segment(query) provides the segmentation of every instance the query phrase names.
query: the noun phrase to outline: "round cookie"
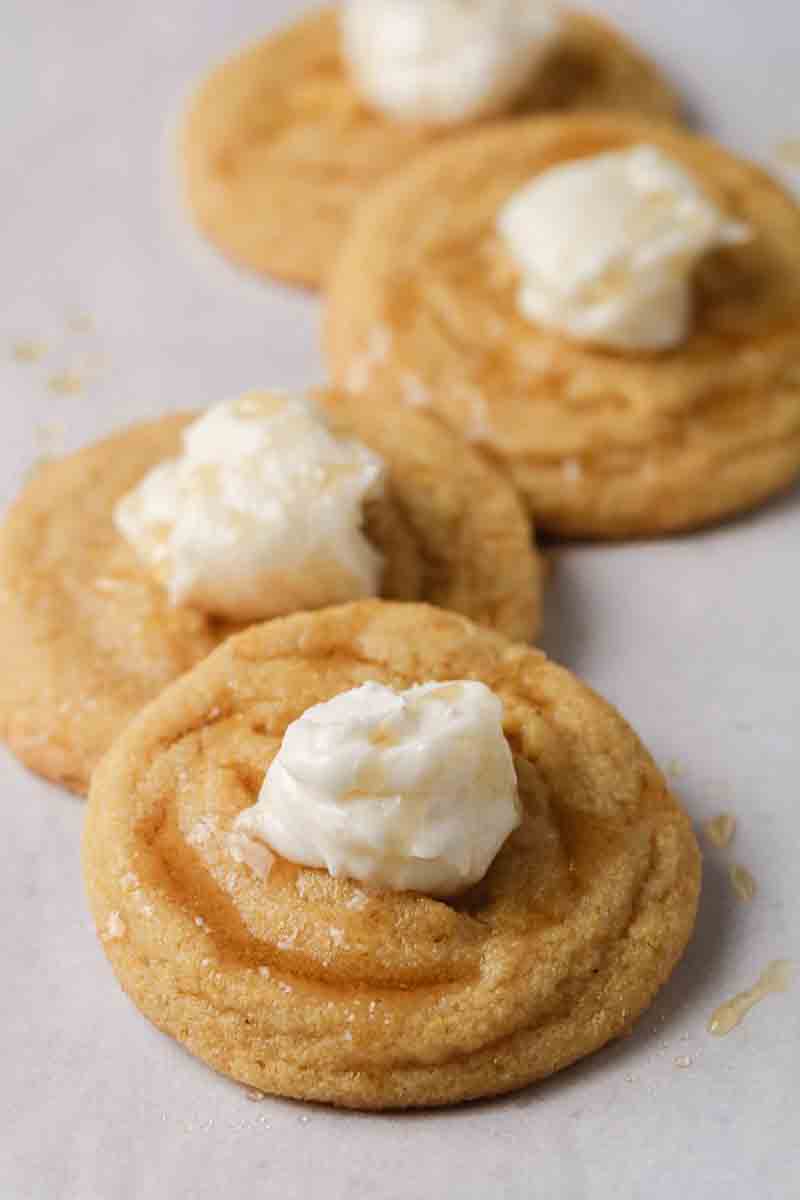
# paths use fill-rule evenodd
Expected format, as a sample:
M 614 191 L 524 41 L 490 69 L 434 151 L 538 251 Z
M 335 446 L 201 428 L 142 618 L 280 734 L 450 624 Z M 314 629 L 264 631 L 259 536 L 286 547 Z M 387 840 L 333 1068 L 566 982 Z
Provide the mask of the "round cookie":
M 361 102 L 340 54 L 337 9 L 327 7 L 247 49 L 212 73 L 193 100 L 182 136 L 181 153 L 186 201 L 199 228 L 231 259 L 254 270 L 314 286 L 324 284 L 356 207 L 380 180 L 447 133 L 389 119 Z M 620 108 L 664 119 L 677 119 L 678 101 L 653 64 L 599 17 L 571 12 L 561 44 L 518 108 L 520 113 L 565 108 Z
M 702 138 L 630 117 L 586 114 L 495 126 L 438 147 L 419 158 L 366 202 L 339 259 L 329 298 L 327 342 L 334 377 L 356 393 L 368 383 L 400 409 L 411 395 L 504 466 L 544 530 L 566 536 L 619 537 L 660 534 L 702 526 L 758 504 L 790 483 L 800 471 L 800 209 L 765 173 Z M 617 353 L 573 342 L 524 318 L 517 308 L 518 273 L 494 226 L 499 209 L 524 182 L 559 162 L 641 143 L 654 144 L 693 174 L 711 199 L 754 231 L 751 242 L 709 255 L 696 274 L 695 328 L 686 343 L 667 353 Z M 386 349 L 379 359 L 367 352 L 376 341 Z
M 171 681 L 197 663 L 238 627 L 189 608 L 174 606 L 111 522 L 114 504 L 158 462 L 179 452 L 181 431 L 192 418 L 185 413 L 138 426 L 41 468 L 26 486 L 0 530 L 0 735 L 28 766 L 78 792 L 85 792 L 94 766 L 129 719 Z M 533 547 L 524 510 L 509 484 L 429 415 L 408 411 L 399 414 L 328 392 L 316 397 L 327 407 L 334 426 L 355 435 L 383 455 L 390 471 L 385 499 L 367 507 L 367 534 L 385 556 L 382 594 L 390 598 L 426 601 L 455 609 L 520 640 L 532 637 L 539 626 L 542 567 Z
M 444 1104 L 508 1091 L 549 1075 L 627 1031 L 672 971 L 693 929 L 700 882 L 700 856 L 688 819 L 633 731 L 607 703 L 536 650 L 514 644 L 453 614 L 424 606 L 370 601 L 268 622 L 234 637 L 146 708 L 122 735 L 93 778 L 83 844 L 84 876 L 97 929 L 120 984 L 147 1017 L 216 1069 L 264 1091 L 351 1107 L 378 1108 Z M 504 728 L 515 758 L 525 816 L 478 885 L 448 903 L 411 892 L 370 891 L 320 870 L 297 866 L 230 831 L 236 814 L 253 803 L 287 726 L 309 706 L 371 679 L 402 689 L 418 681 L 481 679 L 505 705 Z

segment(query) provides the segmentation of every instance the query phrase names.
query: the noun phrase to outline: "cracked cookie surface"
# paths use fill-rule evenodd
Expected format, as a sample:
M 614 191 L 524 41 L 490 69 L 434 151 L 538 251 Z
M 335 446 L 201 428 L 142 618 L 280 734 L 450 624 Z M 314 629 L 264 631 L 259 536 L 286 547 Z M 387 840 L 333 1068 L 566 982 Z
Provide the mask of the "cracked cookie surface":
M 185 607 L 175 607 L 112 524 L 115 502 L 159 462 L 179 452 L 181 431 L 192 418 L 187 413 L 140 425 L 41 468 L 26 485 L 0 530 L 0 734 L 26 765 L 78 792 L 86 792 L 92 768 L 130 718 L 173 679 L 194 665 L 239 627 Z M 377 398 L 370 406 L 329 391 L 317 394 L 336 428 L 360 438 L 383 456 L 389 469 L 386 498 L 366 507 L 366 533 L 384 556 L 382 594 L 389 598 L 426 601 L 458 610 L 515 638 L 530 639 L 538 629 L 541 603 L 541 563 L 532 544 L 525 512 L 510 485 L 427 413 L 396 413 Z
M 607 703 L 536 650 L 509 642 L 457 615 L 425 606 L 369 601 L 273 621 L 237 635 L 165 692 L 133 721 L 94 775 L 83 841 L 84 873 L 97 930 L 118 980 L 144 1014 L 213 1067 L 260 1090 L 351 1107 L 378 1108 L 443 1104 L 512 1090 L 556 1071 L 627 1031 L 672 971 L 691 933 L 699 890 L 699 854 L 690 823 L 636 735 Z M 254 802 L 287 726 L 311 705 L 371 679 L 402 689 L 418 681 L 478 678 L 505 703 L 504 729 L 515 758 L 525 816 L 480 883 L 450 903 L 411 893 L 377 892 L 286 861 L 232 832 L 236 815 Z
M 251 269 L 314 286 L 324 283 L 356 207 L 378 182 L 446 133 L 390 120 L 361 102 L 341 57 L 336 9 L 326 8 L 250 47 L 211 73 L 191 104 L 180 146 L 186 200 L 198 227 L 230 258 Z M 626 109 L 666 120 L 677 117 L 678 101 L 653 64 L 612 28 L 589 14 L 570 13 L 561 44 L 518 107 L 520 113 L 566 108 Z
M 800 211 L 793 199 L 763 172 L 702 138 L 630 117 L 589 114 L 506 124 L 437 147 L 393 178 L 362 209 L 335 270 L 328 306 L 327 344 L 334 377 L 355 393 L 367 385 L 402 407 L 411 387 L 449 426 L 504 466 L 544 530 L 567 536 L 620 537 L 667 533 L 708 524 L 754 506 L 789 485 L 800 471 Z M 568 340 L 525 319 L 517 309 L 518 274 L 494 227 L 498 212 L 511 194 L 536 175 L 561 161 L 651 143 L 690 171 L 712 200 L 754 232 L 751 242 L 709 255 L 695 277 L 695 325 L 687 343 L 662 354 L 609 352 Z M 369 358 L 367 348 L 379 337 L 387 348 L 379 361 Z

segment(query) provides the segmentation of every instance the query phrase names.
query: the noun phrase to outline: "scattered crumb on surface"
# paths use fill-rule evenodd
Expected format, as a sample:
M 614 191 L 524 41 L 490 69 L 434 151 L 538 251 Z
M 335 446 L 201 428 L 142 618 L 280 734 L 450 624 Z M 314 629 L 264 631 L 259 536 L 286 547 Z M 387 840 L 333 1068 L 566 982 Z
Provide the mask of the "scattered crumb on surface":
M 729 871 L 729 877 L 734 892 L 738 899 L 744 902 L 749 902 L 753 900 L 757 892 L 757 884 L 751 873 L 742 864 L 733 864 Z
M 689 1056 L 679 1056 L 674 1059 L 674 1064 L 676 1068 L 684 1069 L 690 1067 L 694 1060 Z
M 45 355 L 47 351 L 47 347 L 42 343 L 35 340 L 24 339 L 16 342 L 12 345 L 11 351 L 11 355 L 14 361 L 20 364 L 31 364 L 40 361 Z
M 675 779 L 680 778 L 683 774 L 683 769 L 678 761 L 674 759 L 672 759 L 667 766 L 666 772 L 669 777 Z
M 73 370 L 65 370 L 51 375 L 48 381 L 48 386 L 51 391 L 63 395 L 76 394 L 82 391 L 84 381 L 82 376 L 77 372 Z
M 735 835 L 737 824 L 735 816 L 731 813 L 723 812 L 706 822 L 703 827 L 703 831 L 710 842 L 717 847 L 723 849 L 730 845 Z
M 262 1092 L 256 1089 L 248 1089 L 245 1093 L 246 1099 L 253 1102 L 262 1102 L 265 1098 L 265 1093 Z

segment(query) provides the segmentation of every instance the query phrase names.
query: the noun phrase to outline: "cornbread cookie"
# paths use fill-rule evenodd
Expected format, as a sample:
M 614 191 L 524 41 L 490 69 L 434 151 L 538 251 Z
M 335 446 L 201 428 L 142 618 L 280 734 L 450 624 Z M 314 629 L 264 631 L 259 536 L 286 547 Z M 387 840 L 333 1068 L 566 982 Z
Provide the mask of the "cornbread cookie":
M 479 628 L 462 617 L 424 606 L 369 601 L 268 622 L 233 638 L 146 708 L 124 733 L 93 777 L 83 845 L 84 873 L 97 930 L 121 985 L 148 1018 L 218 1070 L 261 1090 L 350 1107 L 377 1108 L 443 1104 L 512 1090 L 556 1071 L 628 1030 L 675 967 L 694 925 L 701 861 L 689 821 L 634 733 L 608 704 L 542 654 Z M 494 690 L 505 706 L 504 730 L 514 754 L 525 815 L 479 884 L 449 903 L 410 892 L 369 891 L 323 870 L 296 866 L 231 830 L 236 815 L 254 802 L 287 726 L 308 707 L 371 679 L 402 689 L 419 681 L 478 679 Z
M 21 493 L 0 532 L 0 734 L 28 766 L 80 793 L 86 790 L 92 768 L 130 718 L 171 681 L 198 662 L 237 627 L 189 608 L 175 607 L 111 522 L 114 506 L 156 463 L 177 453 L 189 415 L 175 415 L 144 424 L 41 468 Z M 539 624 L 541 567 L 531 543 L 524 510 L 509 486 L 473 452 L 464 453 L 452 435 L 427 414 L 405 411 L 398 415 L 375 404 L 366 407 L 343 395 L 319 394 L 339 430 L 351 432 L 383 456 L 388 466 L 387 496 L 367 508 L 367 534 L 385 557 L 382 593 L 391 598 L 428 601 L 455 609 L 520 640 L 532 637 Z
M 329 6 L 251 47 L 217 69 L 203 85 L 190 108 L 181 143 L 185 197 L 198 227 L 226 254 L 247 268 L 315 286 L 324 283 L 356 207 L 378 182 L 444 133 L 389 119 L 361 102 L 341 55 L 337 11 Z M 678 117 L 678 101 L 653 64 L 612 28 L 593 15 L 569 13 L 561 43 L 520 104 L 520 112 L 567 108 L 621 108 L 668 120 Z
M 790 483 L 800 471 L 800 211 L 794 201 L 761 171 L 702 138 L 630 117 L 591 114 L 502 124 L 435 148 L 406 168 L 366 203 L 340 257 L 330 294 L 327 340 L 334 377 L 353 391 L 374 386 L 400 410 L 411 395 L 504 465 L 543 529 L 562 535 L 617 537 L 665 533 L 707 524 L 758 504 Z M 573 342 L 522 317 L 517 304 L 519 276 L 495 228 L 498 211 L 521 185 L 556 163 L 643 143 L 657 147 L 692 173 L 712 201 L 752 229 L 752 241 L 709 255 L 696 274 L 694 329 L 687 342 L 668 353 L 612 352 Z

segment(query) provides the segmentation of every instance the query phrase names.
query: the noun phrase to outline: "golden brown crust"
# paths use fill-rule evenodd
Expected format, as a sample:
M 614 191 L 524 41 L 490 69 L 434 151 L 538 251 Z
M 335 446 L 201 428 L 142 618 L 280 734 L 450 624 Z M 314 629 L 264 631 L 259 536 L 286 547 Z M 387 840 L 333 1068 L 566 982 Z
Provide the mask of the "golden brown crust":
M 538 652 L 509 642 L 451 613 L 423 606 L 372 601 L 274 621 L 233 638 L 141 712 L 103 761 L 93 779 L 83 845 L 84 873 L 97 929 L 121 984 L 147 1017 L 217 1069 L 265 1091 L 366 1109 L 441 1104 L 507 1091 L 548 1075 L 626 1031 L 671 972 L 691 932 L 699 892 L 700 860 L 690 824 L 636 736 L 609 705 Z M 309 706 L 370 678 L 401 688 L 427 679 L 478 678 L 496 691 L 505 704 L 505 730 L 515 755 L 526 815 L 480 884 L 451 904 L 411 893 L 366 893 L 352 883 L 276 858 L 268 875 L 239 861 L 229 837 L 235 815 L 253 802 L 287 724 Z
M 324 282 L 357 205 L 379 181 L 446 133 L 386 119 L 361 103 L 341 59 L 335 8 L 325 8 L 247 49 L 212 73 L 193 100 L 182 139 L 181 150 L 186 200 L 197 224 L 226 255 L 251 269 L 313 286 Z M 621 108 L 668 120 L 678 116 L 677 100 L 654 66 L 617 32 L 594 16 L 570 13 L 561 46 L 518 109 L 522 113 L 558 108 Z
M 190 417 L 184 413 L 137 426 L 40 469 L 13 506 L 0 533 L 0 734 L 28 767 L 79 792 L 85 792 L 93 767 L 129 719 L 168 683 L 201 660 L 237 627 L 186 608 L 175 608 L 112 525 L 113 505 L 158 462 L 178 452 L 181 431 Z M 523 509 L 510 486 L 472 452 L 465 454 L 452 435 L 427 414 L 386 409 L 377 397 L 370 407 L 325 391 L 317 398 L 330 409 L 336 425 L 357 435 L 381 453 L 389 466 L 387 497 L 367 510 L 367 532 L 385 556 L 383 594 L 390 598 L 427 600 L 459 610 L 518 639 L 531 638 L 538 629 L 541 605 L 541 571 Z
M 411 372 L 436 413 L 449 425 L 505 466 L 543 529 L 568 536 L 619 537 L 664 533 L 706 524 L 755 505 L 790 483 L 800 469 L 800 212 L 795 202 L 764 173 L 705 139 L 631 117 L 588 114 L 505 124 L 452 141 L 419 158 L 366 202 L 339 259 L 329 298 L 327 342 L 334 377 L 357 391 L 352 368 L 379 327 L 389 349 L 380 362 L 371 363 L 368 384 L 399 407 Z M 715 201 L 754 230 L 752 242 L 709 256 L 697 275 L 695 329 L 687 343 L 661 355 L 602 352 L 542 330 L 521 316 L 517 307 L 518 275 L 494 228 L 498 209 L 523 182 L 560 161 L 643 142 L 654 144 L 688 168 Z

